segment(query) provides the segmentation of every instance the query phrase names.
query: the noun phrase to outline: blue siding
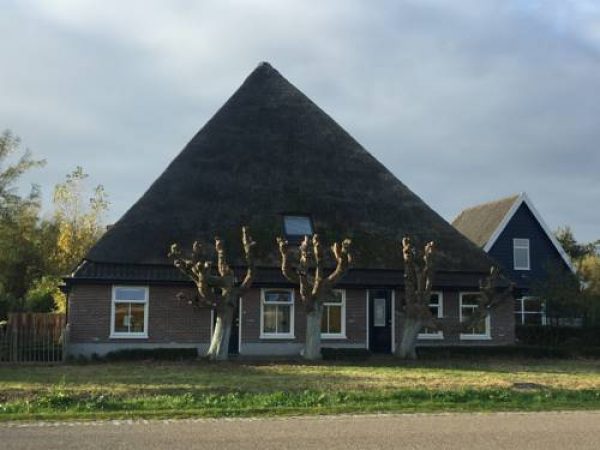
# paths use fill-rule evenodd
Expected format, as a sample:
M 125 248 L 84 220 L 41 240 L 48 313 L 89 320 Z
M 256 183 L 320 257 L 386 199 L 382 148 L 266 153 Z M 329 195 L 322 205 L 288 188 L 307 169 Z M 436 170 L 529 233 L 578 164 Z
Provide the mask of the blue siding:
M 506 275 L 516 283 L 518 288 L 528 290 L 534 281 L 543 281 L 547 275 L 547 267 L 560 267 L 567 271 L 570 270 L 528 207 L 524 202 L 519 208 L 488 253 L 502 265 Z M 513 270 L 513 238 L 519 238 L 530 239 L 530 270 Z

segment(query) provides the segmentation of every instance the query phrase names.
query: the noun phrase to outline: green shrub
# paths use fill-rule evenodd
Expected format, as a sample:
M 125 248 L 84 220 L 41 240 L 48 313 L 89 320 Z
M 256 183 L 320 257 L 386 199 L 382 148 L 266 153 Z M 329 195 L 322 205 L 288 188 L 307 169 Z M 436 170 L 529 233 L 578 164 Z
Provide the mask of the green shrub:
M 571 355 L 568 350 L 544 346 L 537 346 L 514 345 L 510 346 L 448 346 L 444 347 L 440 346 L 432 347 L 417 347 L 417 354 L 420 359 L 431 359 L 476 358 L 496 358 L 500 357 L 513 358 L 569 358 Z
M 321 352 L 324 360 L 363 360 L 368 358 L 371 354 L 367 349 L 355 348 L 322 348 Z
M 554 347 L 571 346 L 600 347 L 600 327 L 587 327 L 579 328 L 562 326 L 562 327 L 532 325 L 518 325 L 515 330 L 518 342 L 525 345 L 533 345 Z
M 110 352 L 105 355 L 104 359 L 108 361 L 118 361 L 141 360 L 145 360 L 149 359 L 156 360 L 179 360 L 194 359 L 198 357 L 198 352 L 196 348 L 158 348 L 154 349 L 127 349 Z

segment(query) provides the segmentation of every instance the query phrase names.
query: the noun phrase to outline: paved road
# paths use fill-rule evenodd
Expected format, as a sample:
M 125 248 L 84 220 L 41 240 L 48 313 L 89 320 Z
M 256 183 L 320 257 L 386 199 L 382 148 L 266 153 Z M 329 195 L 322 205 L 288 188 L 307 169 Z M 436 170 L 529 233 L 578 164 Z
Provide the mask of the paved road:
M 0 425 L 0 448 L 4 450 L 17 449 L 143 449 L 147 450 L 236 449 L 378 449 L 545 449 L 600 449 L 600 411 L 594 412 L 535 413 L 393 415 L 347 416 L 261 419 L 206 419 L 167 421 L 118 421 L 79 423 L 12 423 Z

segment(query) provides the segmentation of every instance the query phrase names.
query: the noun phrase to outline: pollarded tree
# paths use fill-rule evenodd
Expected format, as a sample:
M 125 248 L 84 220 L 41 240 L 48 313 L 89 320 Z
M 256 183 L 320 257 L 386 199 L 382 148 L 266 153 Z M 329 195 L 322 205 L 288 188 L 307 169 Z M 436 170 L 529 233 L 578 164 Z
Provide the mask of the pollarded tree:
M 305 345 L 303 353 L 304 358 L 310 360 L 316 360 L 321 358 L 321 324 L 323 308 L 323 302 L 327 299 L 333 297 L 333 288 L 347 272 L 352 260 L 350 250 L 351 240 L 345 239 L 341 244 L 335 243 L 330 247 L 336 262 L 336 268 L 326 277 L 324 273 L 323 262 L 323 254 L 318 235 L 314 234 L 311 241 L 306 236 L 299 246 L 298 263 L 296 268 L 292 268 L 290 261 L 290 251 L 288 241 L 281 238 L 277 238 L 281 259 L 281 269 L 285 279 L 298 286 L 300 297 L 303 303 L 306 315 L 306 328 Z
M 217 255 L 217 272 L 214 272 L 211 261 L 206 258 L 201 244 L 197 241 L 193 243 L 191 255 L 183 255 L 177 244 L 172 244 L 169 255 L 178 269 L 193 281 L 197 289 L 197 295 L 187 301 L 199 305 L 213 308 L 216 312 L 216 322 L 207 356 L 210 360 L 227 360 L 229 343 L 234 314 L 238 299 L 244 295 L 251 286 L 254 276 L 253 248 L 256 244 L 251 237 L 247 227 L 242 227 L 242 241 L 247 267 L 244 279 L 239 283 L 232 268 L 227 263 L 223 241 L 219 238 L 215 237 L 215 248 Z M 179 298 L 185 298 L 184 294 L 180 294 Z
M 416 359 L 416 346 L 418 335 L 424 327 L 434 330 L 440 327 L 429 308 L 433 284 L 435 248 L 433 241 L 426 244 L 422 254 L 418 253 L 407 236 L 402 241 L 403 248 L 405 291 L 405 298 L 402 312 L 403 320 L 403 326 L 399 344 L 396 349 L 396 355 L 403 359 Z M 479 294 L 477 298 L 477 307 L 473 309 L 468 318 L 457 325 L 460 332 L 467 332 L 480 325 L 494 309 L 508 300 L 512 299 L 514 286 L 503 277 L 497 267 L 491 266 L 490 275 L 479 283 Z
M 418 254 L 409 237 L 405 237 L 402 241 L 404 265 L 404 276 L 405 294 L 402 312 L 402 332 L 399 344 L 396 348 L 395 355 L 403 359 L 416 359 L 416 343 L 419 332 L 425 327 L 436 330 L 437 326 L 429 308 L 432 288 L 434 269 L 434 243 L 430 242 L 425 245 L 422 255 Z
M 479 294 L 477 298 L 477 306 L 461 324 L 461 331 L 467 332 L 480 325 L 493 310 L 507 301 L 510 301 L 512 306 L 514 299 L 514 283 L 510 282 L 504 277 L 496 266 L 491 266 L 489 276 L 479 282 Z

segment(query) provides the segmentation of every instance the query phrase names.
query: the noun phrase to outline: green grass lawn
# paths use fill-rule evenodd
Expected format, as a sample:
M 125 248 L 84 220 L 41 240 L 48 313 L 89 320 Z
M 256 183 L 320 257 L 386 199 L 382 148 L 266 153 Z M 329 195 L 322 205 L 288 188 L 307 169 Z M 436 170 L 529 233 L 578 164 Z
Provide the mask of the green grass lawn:
M 529 410 L 600 408 L 600 360 L 528 360 L 486 359 L 473 362 L 466 360 L 421 361 L 413 363 L 400 363 L 390 357 L 360 363 L 334 362 L 307 364 L 296 362 L 261 363 L 253 362 L 233 362 L 213 364 L 206 362 L 157 362 L 99 363 L 46 366 L 24 365 L 18 366 L 0 365 L 0 420 L 47 418 L 45 419 L 198 416 L 247 416 L 256 415 L 376 412 Z

